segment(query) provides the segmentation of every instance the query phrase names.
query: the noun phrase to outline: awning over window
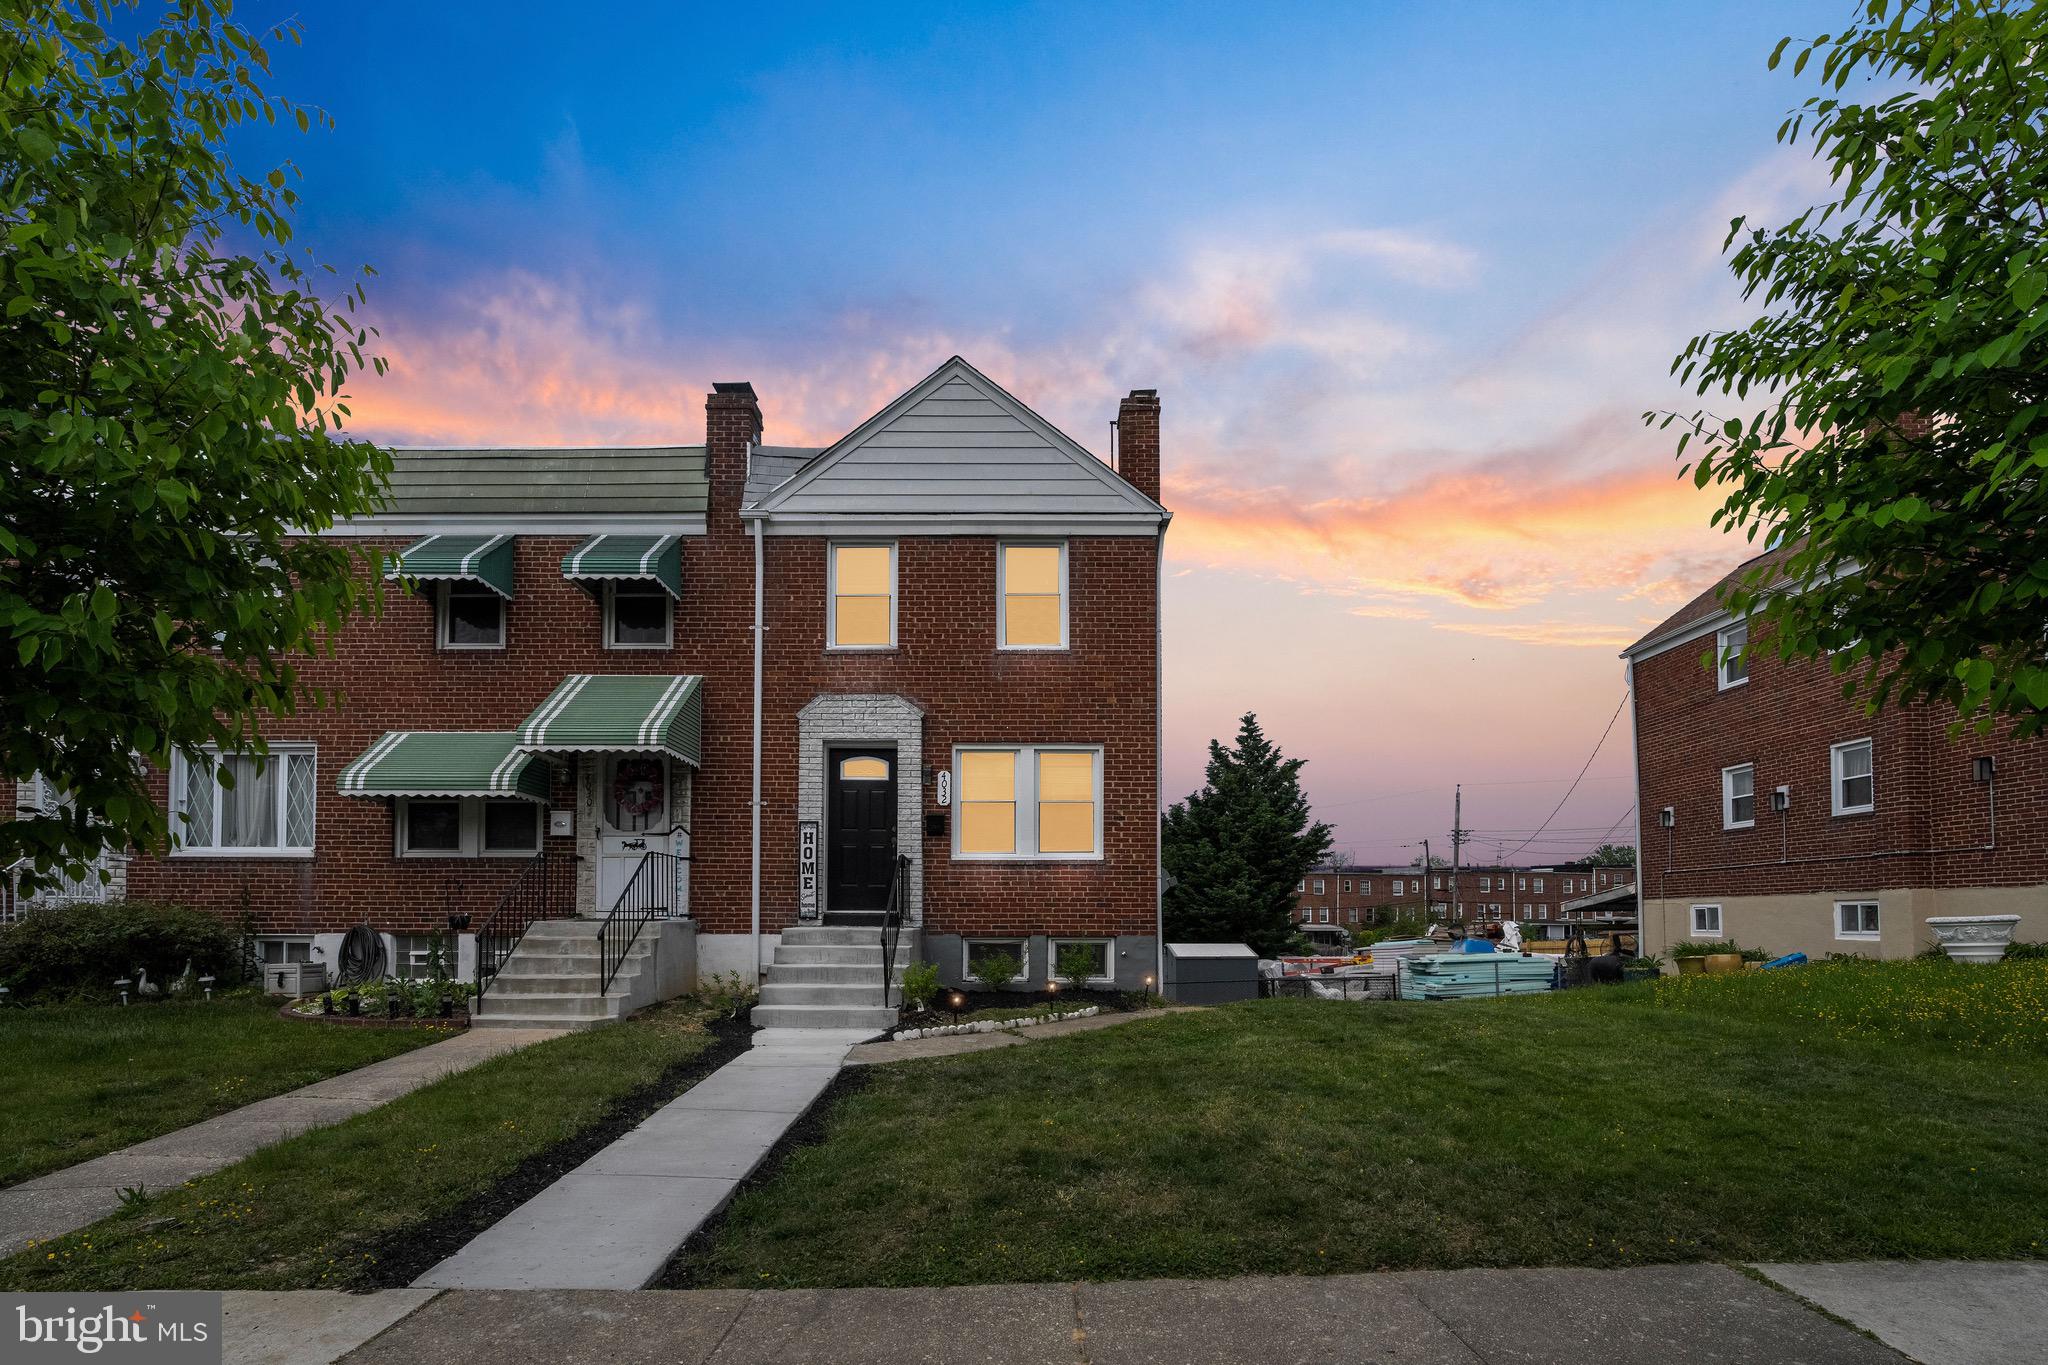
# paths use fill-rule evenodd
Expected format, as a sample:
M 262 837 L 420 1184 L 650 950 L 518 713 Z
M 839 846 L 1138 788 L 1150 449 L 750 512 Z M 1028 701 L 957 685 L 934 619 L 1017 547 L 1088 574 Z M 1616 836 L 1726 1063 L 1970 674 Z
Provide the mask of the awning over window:
M 518 741 L 523 747 L 538 752 L 583 751 L 665 752 L 701 767 L 702 677 L 694 675 L 571 675 L 519 726 Z
M 337 786 L 343 795 L 383 797 L 484 797 L 517 798 L 546 803 L 551 796 L 547 764 L 520 746 L 518 734 L 502 732 L 388 732 L 342 771 Z
M 514 596 L 514 560 L 515 538 L 509 534 L 485 535 L 450 535 L 431 535 L 402 551 L 397 567 L 386 575 L 391 578 L 406 577 L 429 581 L 468 580 L 482 583 L 509 600 Z
M 644 535 L 604 534 L 591 537 L 562 560 L 562 574 L 570 580 L 640 579 L 660 582 L 674 599 L 682 596 L 681 538 L 674 535 Z

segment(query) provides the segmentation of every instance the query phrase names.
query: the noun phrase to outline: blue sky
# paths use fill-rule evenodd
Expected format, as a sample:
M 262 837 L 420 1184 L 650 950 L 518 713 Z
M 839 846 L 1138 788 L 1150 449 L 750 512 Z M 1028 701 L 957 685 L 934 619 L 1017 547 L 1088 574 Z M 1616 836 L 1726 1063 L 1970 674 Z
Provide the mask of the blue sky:
M 1450 781 L 1472 782 L 1483 829 L 1531 829 L 1553 805 L 1621 695 L 1616 649 L 1742 554 L 1704 528 L 1706 503 L 1676 483 L 1668 442 L 1640 430 L 1642 409 L 1680 403 L 1663 370 L 1686 335 L 1743 317 L 1717 254 L 1731 212 L 1782 216 L 1818 188 L 1804 157 L 1774 148 L 1775 127 L 1806 90 L 1763 64 L 1779 36 L 1822 31 L 1848 11 L 1831 4 L 584 6 L 255 5 L 241 18 L 302 17 L 306 46 L 277 51 L 274 87 L 332 112 L 335 131 L 261 138 L 241 150 L 251 163 L 291 155 L 305 172 L 302 233 L 328 261 L 376 266 L 371 303 L 395 372 L 355 392 L 360 433 L 399 442 L 562 443 L 701 439 L 701 395 L 711 379 L 754 379 L 773 440 L 827 440 L 957 350 L 1097 449 L 1121 391 L 1158 386 L 1165 402 L 1169 561 L 1168 794 L 1196 785 L 1205 741 L 1251 709 L 1308 768 L 1309 789 L 1360 858 L 1388 859 L 1447 824 Z M 1626 733 L 1621 727 L 1558 825 L 1594 834 L 1626 813 Z M 1233 649 L 1211 648 L 1217 613 L 1239 624 Z M 1571 852 L 1547 839 L 1525 857 Z

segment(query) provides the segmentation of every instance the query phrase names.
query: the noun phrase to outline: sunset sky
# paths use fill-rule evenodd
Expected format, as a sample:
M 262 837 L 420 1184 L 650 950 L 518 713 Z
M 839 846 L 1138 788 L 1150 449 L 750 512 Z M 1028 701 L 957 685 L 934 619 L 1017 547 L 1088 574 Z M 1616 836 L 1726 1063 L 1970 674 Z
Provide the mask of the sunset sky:
M 393 372 L 355 386 L 353 432 L 393 443 L 696 443 L 711 380 L 753 380 L 772 442 L 825 443 L 957 351 L 1099 453 L 1121 393 L 1156 386 L 1164 404 L 1168 547 L 1167 794 L 1199 786 L 1206 743 L 1251 709 L 1292 756 L 1342 848 L 1367 861 L 1407 862 L 1425 835 L 1443 852 L 1457 780 L 1480 858 L 1513 851 L 1556 805 L 1623 697 L 1618 649 L 1745 553 L 1705 524 L 1712 500 L 1677 481 L 1670 438 L 1642 429 L 1642 409 L 1689 404 L 1666 377 L 1669 358 L 1690 334 L 1746 317 L 1719 256 L 1728 218 L 1743 211 L 1773 222 L 1812 200 L 1821 181 L 1805 155 L 1776 148 L 1775 127 L 1806 89 L 1763 65 L 1779 36 L 1819 32 L 1847 16 L 1845 0 L 1726 3 L 919 6 L 344 6 L 313 2 L 244 6 L 240 19 L 303 18 L 305 48 L 279 52 L 273 88 L 331 111 L 335 130 L 248 147 L 244 158 L 292 156 L 304 171 L 302 234 L 329 262 L 375 266 L 371 305 Z M 1578 792 L 1519 861 L 1558 859 L 1632 829 L 1625 714 Z

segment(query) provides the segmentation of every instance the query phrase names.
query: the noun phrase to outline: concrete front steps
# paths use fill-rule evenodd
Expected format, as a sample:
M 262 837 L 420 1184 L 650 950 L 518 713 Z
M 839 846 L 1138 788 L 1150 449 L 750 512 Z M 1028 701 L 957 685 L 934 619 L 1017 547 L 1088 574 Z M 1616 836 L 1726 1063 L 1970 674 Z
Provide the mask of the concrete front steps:
M 903 929 L 891 969 L 892 993 L 885 1004 L 882 981 L 883 953 L 879 928 L 872 926 L 795 925 L 783 930 L 751 1020 L 759 1028 L 885 1029 L 897 1023 L 899 997 L 892 992 L 900 986 L 905 968 L 916 956 L 917 929 Z
M 600 991 L 601 958 L 596 919 L 562 919 L 537 922 L 530 926 L 488 987 L 482 1003 L 472 1011 L 471 1025 L 478 1028 L 543 1028 L 581 1030 L 617 1021 L 645 1002 L 637 999 L 639 979 L 652 969 L 656 939 L 645 929 L 627 953 L 608 991 Z

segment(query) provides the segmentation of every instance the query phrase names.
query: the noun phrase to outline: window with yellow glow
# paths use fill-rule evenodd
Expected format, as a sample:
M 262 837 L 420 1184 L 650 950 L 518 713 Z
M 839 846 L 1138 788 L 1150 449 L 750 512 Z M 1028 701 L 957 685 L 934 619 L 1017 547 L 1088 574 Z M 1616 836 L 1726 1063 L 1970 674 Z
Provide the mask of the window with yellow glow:
M 1015 751 L 962 751 L 959 760 L 959 844 L 961 853 L 973 855 L 1011 854 L 1017 851 L 1017 804 L 1016 797 L 1017 755 Z
M 836 545 L 832 547 L 829 645 L 842 648 L 888 647 L 894 643 L 894 549 L 890 544 L 873 545 Z
M 1101 857 L 1101 750 L 1093 748 L 964 748 L 956 751 L 958 802 L 955 825 L 955 855 L 962 858 L 1089 859 Z
M 858 756 L 842 760 L 840 766 L 841 781 L 885 781 L 889 775 L 889 766 L 886 760 L 869 756 Z
M 1007 544 L 1000 546 L 1000 645 L 1005 648 L 1060 648 L 1066 645 L 1066 614 L 1064 598 L 1064 549 L 1063 545 Z

